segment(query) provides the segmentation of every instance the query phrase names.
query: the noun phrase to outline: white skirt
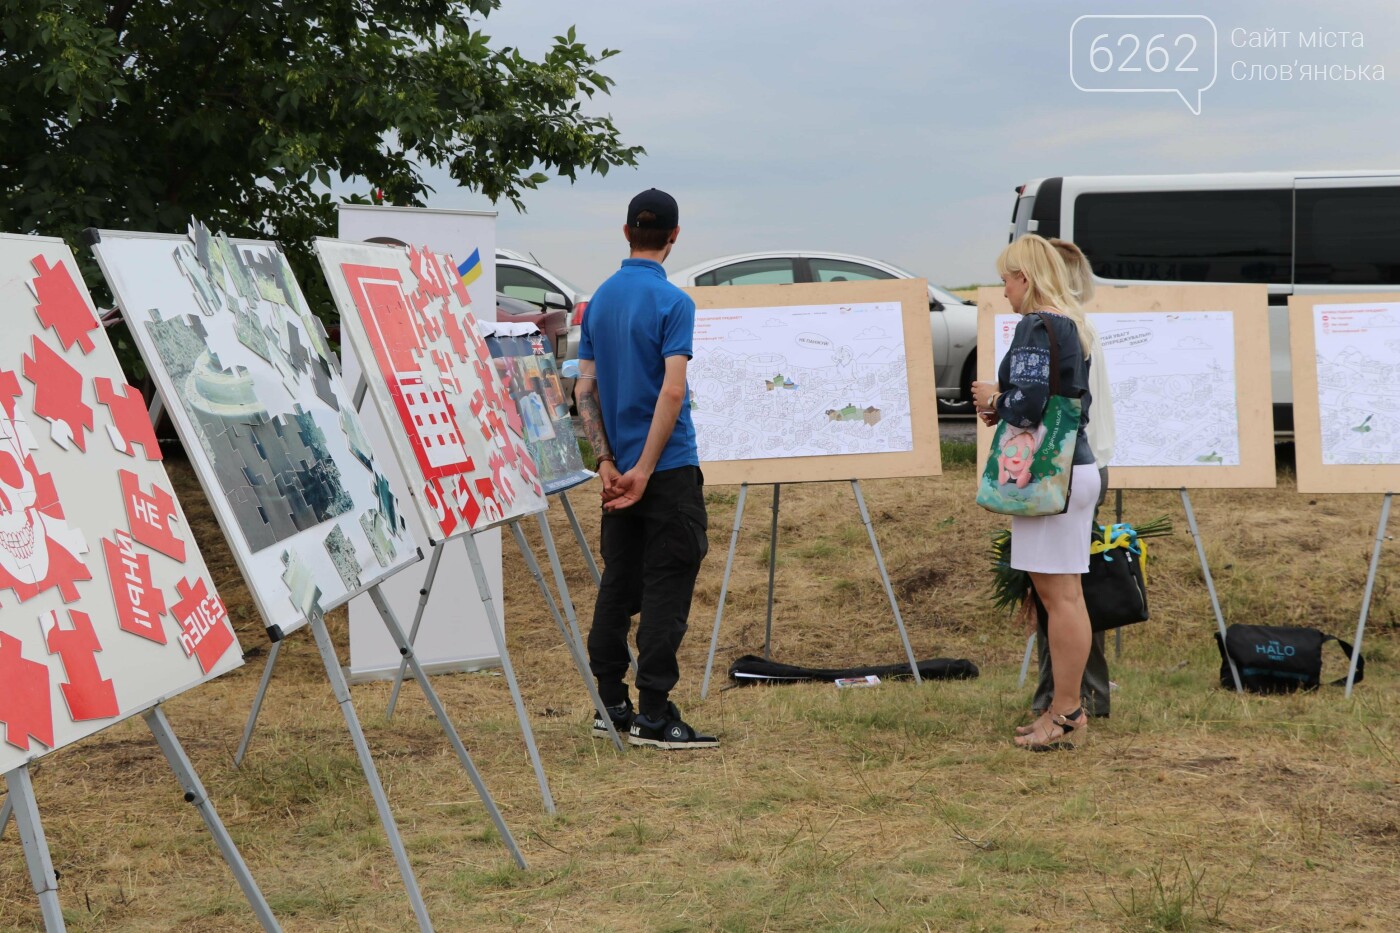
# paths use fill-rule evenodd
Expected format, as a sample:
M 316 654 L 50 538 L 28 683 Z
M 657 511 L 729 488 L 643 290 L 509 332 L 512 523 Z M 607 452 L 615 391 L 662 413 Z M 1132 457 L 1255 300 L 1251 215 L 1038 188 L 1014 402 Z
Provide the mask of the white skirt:
M 1081 574 L 1088 571 L 1090 551 L 1092 518 L 1099 498 L 1101 480 L 1097 466 L 1090 463 L 1073 465 L 1069 506 L 1065 512 L 1057 515 L 1027 517 L 1013 516 L 1010 565 L 1014 569 L 1030 572 L 1052 574 Z

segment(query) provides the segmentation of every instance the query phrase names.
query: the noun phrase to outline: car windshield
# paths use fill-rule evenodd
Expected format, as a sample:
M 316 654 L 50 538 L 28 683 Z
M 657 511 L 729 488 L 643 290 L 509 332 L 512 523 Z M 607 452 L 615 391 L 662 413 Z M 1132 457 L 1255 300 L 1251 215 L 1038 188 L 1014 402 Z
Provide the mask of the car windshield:
M 939 302 L 946 305 L 951 304 L 962 304 L 967 303 L 965 300 L 938 286 L 930 284 L 930 291 Z
M 932 295 L 942 304 L 963 304 L 967 302 L 941 287 L 930 283 L 929 288 Z M 920 276 L 894 264 L 886 262 L 887 266 L 898 271 L 909 278 L 920 278 Z
M 584 294 L 583 290 L 579 288 L 570 281 L 553 269 L 549 269 L 550 274 L 570 291 L 575 294 L 580 295 Z

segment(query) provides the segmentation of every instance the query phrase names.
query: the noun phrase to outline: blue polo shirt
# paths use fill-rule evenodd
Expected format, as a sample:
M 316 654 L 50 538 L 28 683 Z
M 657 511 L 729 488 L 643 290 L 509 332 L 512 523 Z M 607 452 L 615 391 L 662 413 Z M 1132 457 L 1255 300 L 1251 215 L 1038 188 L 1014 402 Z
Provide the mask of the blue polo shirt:
M 604 426 L 619 471 L 625 472 L 637 464 L 643 451 L 663 382 L 667 356 L 692 357 L 695 304 L 689 296 L 666 280 L 663 267 L 655 261 L 629 258 L 623 261 L 620 270 L 603 283 L 592 296 L 581 327 L 578 358 L 595 362 L 598 398 Z M 672 434 L 656 466 L 657 471 L 699 464 L 688 390 Z

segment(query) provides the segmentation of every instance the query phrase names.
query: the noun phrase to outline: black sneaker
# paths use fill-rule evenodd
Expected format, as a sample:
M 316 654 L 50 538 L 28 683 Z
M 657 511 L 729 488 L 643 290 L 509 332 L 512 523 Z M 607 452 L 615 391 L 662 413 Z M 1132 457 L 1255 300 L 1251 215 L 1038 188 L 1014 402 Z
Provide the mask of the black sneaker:
M 680 712 L 674 703 L 668 703 L 666 718 L 655 720 L 639 713 L 633 718 L 629 735 L 630 745 L 649 746 L 665 749 L 693 749 L 718 747 L 719 743 L 717 737 L 700 734 L 682 720 Z
M 627 734 L 635 717 L 630 698 L 617 705 L 605 707 L 615 729 L 619 734 Z M 595 710 L 592 733 L 595 738 L 610 738 L 607 724 Z

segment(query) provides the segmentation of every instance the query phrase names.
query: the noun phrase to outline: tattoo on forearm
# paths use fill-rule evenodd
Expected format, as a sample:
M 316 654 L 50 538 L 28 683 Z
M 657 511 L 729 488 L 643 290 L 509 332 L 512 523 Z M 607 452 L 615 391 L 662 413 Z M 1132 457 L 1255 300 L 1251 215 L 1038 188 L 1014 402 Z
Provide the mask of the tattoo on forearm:
M 576 406 L 582 420 L 584 432 L 593 450 L 595 458 L 614 457 L 604 429 L 603 421 L 596 394 L 589 393 L 576 397 Z

